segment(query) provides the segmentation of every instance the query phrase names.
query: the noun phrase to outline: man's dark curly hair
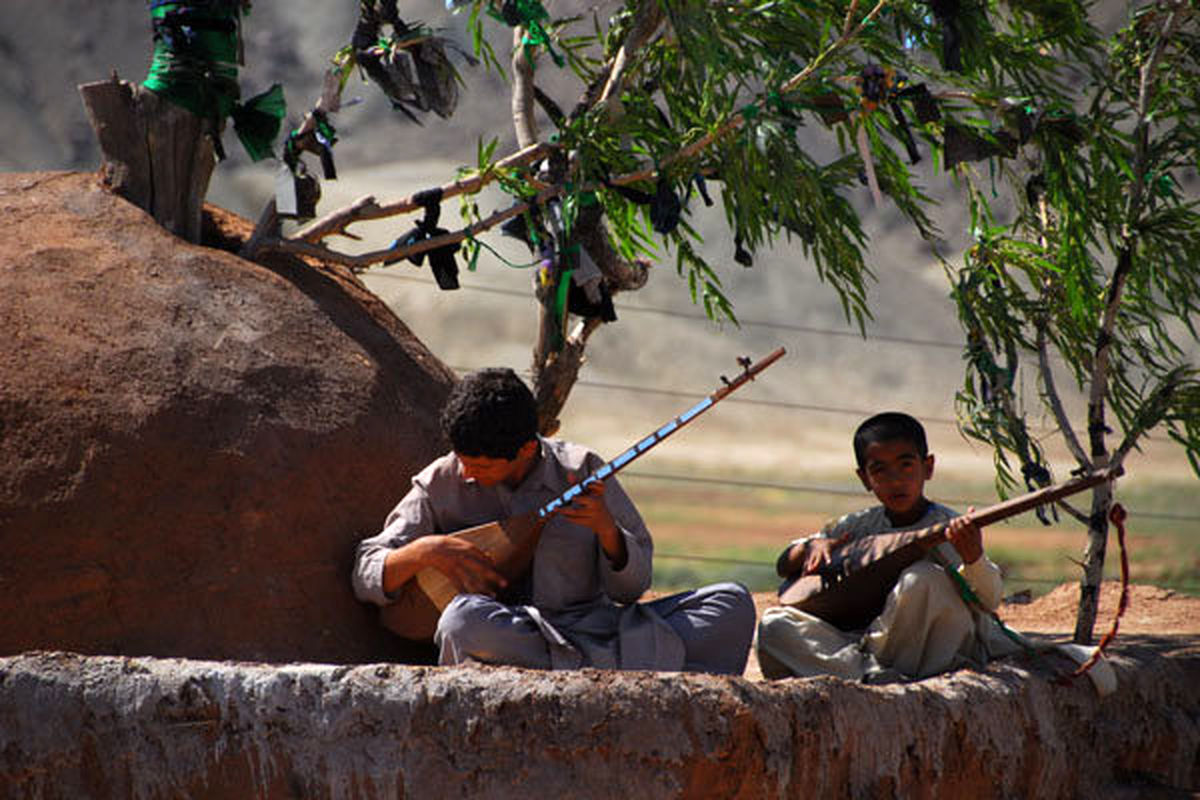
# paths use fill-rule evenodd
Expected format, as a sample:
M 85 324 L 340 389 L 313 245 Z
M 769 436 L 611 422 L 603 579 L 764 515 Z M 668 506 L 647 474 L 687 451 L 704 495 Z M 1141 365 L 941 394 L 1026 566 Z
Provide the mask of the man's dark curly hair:
M 863 468 L 868 446 L 873 443 L 900 440 L 904 440 L 913 444 L 922 458 L 928 455 L 928 449 L 926 435 L 923 427 L 918 420 L 907 414 L 900 412 L 883 412 L 869 418 L 860 425 L 854 436 L 854 449 L 858 468 Z
M 535 399 L 529 389 L 513 370 L 506 368 L 488 368 L 465 375 L 452 389 L 441 416 L 441 429 L 455 452 L 461 455 L 513 459 L 524 444 L 535 438 L 537 430 L 537 412 Z

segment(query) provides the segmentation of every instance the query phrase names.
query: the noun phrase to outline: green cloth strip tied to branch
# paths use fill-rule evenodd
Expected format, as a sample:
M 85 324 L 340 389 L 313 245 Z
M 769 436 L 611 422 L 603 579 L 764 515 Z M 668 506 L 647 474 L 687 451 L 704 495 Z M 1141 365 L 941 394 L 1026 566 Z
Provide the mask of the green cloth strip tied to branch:
M 240 17 L 250 4 L 244 0 L 192 0 L 188 2 L 152 0 L 150 10 L 156 44 L 149 72 L 142 85 L 147 89 L 202 118 L 212 119 L 218 127 L 227 117 L 232 117 L 235 131 L 252 160 L 257 161 L 273 156 L 273 143 L 279 132 L 286 110 L 282 87 L 278 84 L 242 103 L 237 79 L 241 56 Z M 213 135 L 218 155 L 223 156 L 219 138 Z
M 549 34 L 542 23 L 550 19 L 550 15 L 539 0 L 505 0 L 499 10 L 489 3 L 488 14 L 494 18 L 504 22 L 511 27 L 522 27 L 526 30 L 522 42 L 527 52 L 537 46 L 544 46 L 555 64 L 560 67 L 565 66 L 565 59 L 553 48 Z

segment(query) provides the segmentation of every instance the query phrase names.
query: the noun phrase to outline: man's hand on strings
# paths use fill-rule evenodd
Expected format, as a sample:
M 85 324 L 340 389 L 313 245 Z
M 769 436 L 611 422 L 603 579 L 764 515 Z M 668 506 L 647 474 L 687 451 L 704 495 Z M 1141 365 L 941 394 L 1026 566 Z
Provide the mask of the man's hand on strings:
M 983 554 L 982 531 L 973 519 L 974 507 L 970 507 L 965 515 L 958 516 L 947 523 L 946 537 L 954 547 L 966 564 L 975 563 Z
M 419 549 L 422 562 L 440 571 L 455 584 L 461 592 L 493 596 L 507 585 L 506 579 L 496 569 L 493 561 L 487 553 L 464 538 L 444 535 L 423 536 L 411 543 Z

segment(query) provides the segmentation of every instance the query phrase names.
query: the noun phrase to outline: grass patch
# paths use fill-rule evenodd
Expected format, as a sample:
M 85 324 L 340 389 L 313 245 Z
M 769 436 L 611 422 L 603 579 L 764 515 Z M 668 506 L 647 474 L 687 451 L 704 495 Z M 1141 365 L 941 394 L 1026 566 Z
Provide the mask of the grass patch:
M 638 504 L 654 536 L 656 545 L 654 588 L 660 591 L 678 590 L 726 580 L 740 581 L 754 591 L 775 590 L 780 582 L 774 572 L 774 561 L 789 540 L 815 531 L 824 521 L 871 504 L 872 499 L 864 493 L 824 494 L 809 489 L 821 485 L 846 491 L 847 481 L 797 480 L 798 491 L 754 485 L 754 476 L 737 476 L 743 485 L 678 481 L 634 476 L 622 479 Z M 1196 484 L 1166 482 L 1123 489 L 1119 498 L 1129 511 L 1128 544 L 1132 580 L 1200 595 L 1200 518 L 1195 505 Z M 985 529 L 986 552 L 1004 571 L 1006 594 L 1028 589 L 1037 596 L 1061 583 L 1078 581 L 1087 534 L 1081 523 L 1063 513 L 1052 526 L 1043 526 L 1031 511 Z M 958 508 L 955 498 L 995 498 L 992 485 L 950 479 L 930 485 L 931 496 Z M 1119 578 L 1119 554 L 1114 530 L 1110 532 L 1105 569 L 1106 578 Z M 789 479 L 770 476 L 762 483 L 790 484 Z M 1075 505 L 1086 510 L 1086 492 Z
M 729 548 L 709 549 L 703 554 L 678 552 L 673 549 L 657 548 L 655 553 L 653 584 L 656 589 L 666 591 L 680 590 L 723 581 L 738 581 L 752 591 L 757 592 L 777 589 L 780 581 L 775 572 L 774 563 L 782 546 L 774 551 L 761 548 Z

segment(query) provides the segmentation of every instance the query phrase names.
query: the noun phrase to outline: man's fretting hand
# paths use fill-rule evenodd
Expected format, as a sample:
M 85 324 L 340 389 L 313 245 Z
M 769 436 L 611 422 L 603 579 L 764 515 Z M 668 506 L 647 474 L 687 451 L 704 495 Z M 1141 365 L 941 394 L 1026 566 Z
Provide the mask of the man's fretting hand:
M 628 557 L 625 542 L 604 500 L 605 485 L 603 481 L 593 481 L 579 494 L 557 512 L 573 523 L 586 527 L 595 532 L 603 549 L 614 569 L 621 570 L 624 566 Z M 568 473 L 568 479 L 574 483 L 576 479 L 575 473 Z

